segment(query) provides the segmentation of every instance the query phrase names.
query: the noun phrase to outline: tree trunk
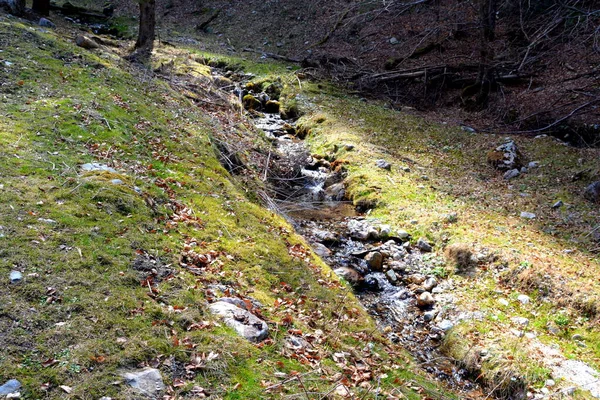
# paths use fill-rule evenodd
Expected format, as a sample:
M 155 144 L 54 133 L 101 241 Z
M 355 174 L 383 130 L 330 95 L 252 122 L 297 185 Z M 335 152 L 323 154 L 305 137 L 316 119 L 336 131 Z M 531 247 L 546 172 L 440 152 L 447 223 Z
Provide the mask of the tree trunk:
M 480 16 L 481 42 L 480 40 L 480 64 L 478 77 L 479 93 L 477 97 L 477 103 L 482 106 L 487 100 L 488 95 L 494 83 L 494 73 L 493 68 L 494 52 L 491 43 L 495 38 L 495 30 L 498 4 L 498 0 L 480 0 L 480 8 L 479 12 Z
M 11 14 L 16 15 L 21 15 L 24 13 L 25 9 L 25 5 L 26 1 L 24 0 L 0 0 L 0 6 L 7 6 Z
M 33 0 L 32 9 L 32 10 L 38 14 L 45 16 L 49 16 L 50 4 L 50 0 Z
M 155 26 L 156 22 L 155 9 L 156 4 L 155 0 L 140 0 L 139 6 L 140 8 L 140 14 L 138 38 L 134 48 L 147 52 L 151 52 L 155 35 Z

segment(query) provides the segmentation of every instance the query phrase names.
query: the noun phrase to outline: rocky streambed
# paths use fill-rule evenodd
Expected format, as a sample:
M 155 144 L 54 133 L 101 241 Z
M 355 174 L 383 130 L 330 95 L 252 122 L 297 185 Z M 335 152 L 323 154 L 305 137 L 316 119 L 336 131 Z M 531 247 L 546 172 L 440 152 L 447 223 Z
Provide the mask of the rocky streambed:
M 298 232 L 305 237 L 315 251 L 341 277 L 349 283 L 364 306 L 377 322 L 379 328 L 392 341 L 409 350 L 425 370 L 466 395 L 478 387 L 469 377 L 467 372 L 437 351 L 446 331 L 452 328 L 457 319 L 455 314 L 451 320 L 447 314 L 453 303 L 452 290 L 454 282 L 446 278 L 440 261 L 432 255 L 433 246 L 424 239 L 414 242 L 409 232 L 384 224 L 377 220 L 360 214 L 346 198 L 344 183 L 344 169 L 332 155 L 311 154 L 296 131 L 295 122 L 282 119 L 279 113 L 271 112 L 274 100 L 268 94 L 237 90 L 246 107 L 251 109 L 255 126 L 263 131 L 273 144 L 268 176 L 272 189 L 272 205 L 292 222 Z M 460 318 L 484 318 L 476 313 L 472 315 L 463 314 Z M 354 147 L 346 143 L 345 149 L 350 152 Z

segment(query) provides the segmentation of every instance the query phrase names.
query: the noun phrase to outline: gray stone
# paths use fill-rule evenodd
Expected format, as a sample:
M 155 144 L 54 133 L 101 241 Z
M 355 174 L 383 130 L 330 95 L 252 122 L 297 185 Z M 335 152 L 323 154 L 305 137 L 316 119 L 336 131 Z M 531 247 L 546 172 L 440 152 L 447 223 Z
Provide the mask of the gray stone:
M 10 280 L 12 284 L 17 283 L 21 281 L 23 277 L 21 272 L 13 270 L 13 271 L 10 272 Z
M 331 255 L 331 251 L 324 245 L 320 243 L 313 243 L 312 246 L 314 252 L 321 257 L 327 257 Z
M 584 193 L 584 198 L 592 202 L 599 203 L 600 203 L 600 181 L 596 181 L 585 188 Z
M 362 280 L 362 276 L 359 272 L 352 268 L 346 267 L 341 267 L 334 270 L 337 275 L 345 280 L 349 283 L 354 286 L 358 286 Z
M 554 209 L 557 209 L 563 206 L 564 204 L 562 200 L 560 200 L 558 201 L 552 205 L 553 210 Z
M 396 237 L 402 240 L 407 240 L 410 238 L 410 234 L 406 231 L 401 229 L 397 231 L 395 235 Z
M 423 252 L 429 252 L 433 251 L 433 247 L 429 244 L 427 240 L 423 238 L 420 238 L 417 242 L 416 247 Z
M 516 144 L 512 141 L 508 141 L 489 152 L 487 157 L 488 163 L 498 170 L 504 170 L 506 171 L 520 168 L 522 164 L 522 156 Z
M 393 269 L 391 269 L 387 271 L 386 274 L 387 279 L 392 283 L 396 283 L 398 279 L 396 274 Z
M 209 306 L 211 312 L 222 317 L 225 323 L 236 331 L 241 336 L 252 342 L 259 342 L 267 338 L 269 333 L 267 324 L 262 320 L 250 312 L 230 303 L 221 301 L 217 301 Z
M 312 231 L 313 235 L 319 240 L 325 242 L 337 242 L 338 238 L 336 234 L 332 232 L 324 230 L 320 230 L 316 229 Z
M 537 168 L 539 167 L 539 162 L 537 161 L 531 161 L 533 162 L 529 162 L 528 166 L 526 166 L 530 169 Z
M 399 44 L 399 40 L 397 38 L 393 37 L 389 39 L 389 43 L 393 45 L 395 45 Z
M 423 286 L 423 289 L 429 292 L 437 286 L 438 284 L 437 280 L 433 277 L 429 277 L 431 278 L 426 279 L 422 286 Z
M 452 321 L 446 319 L 440 322 L 437 327 L 441 330 L 445 332 L 447 332 L 448 331 L 454 327 L 454 325 Z
M 14 379 L 11 379 L 1 386 L 0 387 L 0 395 L 5 396 L 16 392 L 21 388 L 21 384 L 18 380 Z
M 164 384 L 159 370 L 152 368 L 146 368 L 138 371 L 125 372 L 121 374 L 127 384 L 141 394 L 148 396 L 155 397 L 166 388 Z
M 104 171 L 113 173 L 117 173 L 118 172 L 114 169 L 104 164 L 96 163 L 88 163 L 81 165 L 81 167 L 82 171 L 91 172 L 100 171 Z
M 377 167 L 387 170 L 391 170 L 391 164 L 388 162 L 382 159 L 380 159 L 375 161 L 375 163 Z
M 585 338 L 581 335 L 579 334 L 575 334 L 573 335 L 572 336 L 572 340 L 577 341 L 583 341 L 584 339 Z
M 75 42 L 77 46 L 84 48 L 89 50 L 98 48 L 100 46 L 95 41 L 84 35 L 80 35 L 76 37 Z
M 111 182 L 112 184 L 117 185 L 122 185 L 123 183 L 124 182 L 120 179 L 112 179 Z
M 409 167 L 408 166 L 404 166 L 403 168 L 402 166 L 402 170 L 407 173 L 410 173 L 411 171 Z
M 521 304 L 526 305 L 530 303 L 530 297 L 526 295 L 522 294 L 518 296 L 517 299 Z
M 368 264 L 371 269 L 376 271 L 380 271 L 382 269 L 383 263 L 383 255 L 379 252 L 370 252 L 372 253 L 368 253 L 365 257 L 365 260 Z
M 422 292 L 417 298 L 417 306 L 422 309 L 430 307 L 435 304 L 435 300 L 430 292 Z
M 379 228 L 379 236 L 382 238 L 386 238 L 390 236 L 392 232 L 391 226 L 389 225 L 381 225 Z
M 345 198 L 346 192 L 346 191 L 345 187 L 343 183 L 337 183 L 330 186 L 326 189 L 326 195 L 335 201 L 341 201 Z
M 518 177 L 520 175 L 520 171 L 517 169 L 512 169 L 507 171 L 506 171 L 503 176 L 503 179 L 508 180 Z
M 529 212 L 521 212 L 520 216 L 522 217 L 520 218 L 530 219 L 534 219 L 536 218 L 536 214 Z
M 527 326 L 529 323 L 529 319 L 524 317 L 514 317 L 510 319 L 515 323 L 515 324 L 523 326 Z
M 434 320 L 437 313 L 436 312 L 436 311 L 431 310 L 433 311 L 428 311 L 423 314 L 424 320 L 425 322 L 429 322 Z
M 40 26 L 48 28 L 55 28 L 56 26 L 53 22 L 46 18 L 40 18 L 40 19 L 38 23 Z

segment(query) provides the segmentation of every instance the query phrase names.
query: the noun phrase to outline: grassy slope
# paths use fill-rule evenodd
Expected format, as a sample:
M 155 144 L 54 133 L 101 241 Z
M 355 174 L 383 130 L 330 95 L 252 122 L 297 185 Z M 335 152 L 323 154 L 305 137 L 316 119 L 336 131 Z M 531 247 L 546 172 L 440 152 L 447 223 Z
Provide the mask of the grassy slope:
M 371 214 L 412 233 L 414 238 L 425 237 L 435 243 L 438 256 L 447 244 L 462 243 L 473 249 L 488 249 L 500 256 L 500 262 L 484 265 L 476 277 L 463 277 L 453 273 L 453 265 L 448 261 L 447 269 L 459 290 L 453 292 L 461 309 L 485 312 L 488 318 L 480 323 L 466 323 L 455 330 L 453 342 L 466 351 L 476 348 L 486 348 L 495 353 L 492 362 L 483 365 L 490 378 L 500 369 L 512 368 L 533 384 L 541 384 L 550 372 L 538 363 L 539 355 L 529 349 L 526 340 L 516 340 L 509 329 L 516 327 L 509 318 L 522 315 L 530 319 L 528 330 L 535 332 L 542 342 L 558 345 L 569 358 L 582 359 L 600 368 L 600 333 L 597 328 L 600 305 L 600 282 L 597 278 L 600 265 L 597 246 L 589 234 L 600 221 L 598 207 L 584 200 L 581 195 L 583 189 L 598 170 L 599 149 L 571 149 L 549 138 L 538 139 L 514 137 L 529 161 L 538 160 L 542 166 L 508 183 L 486 163 L 486 154 L 494 146 L 503 142 L 506 137 L 467 133 L 461 130 L 428 123 L 417 117 L 389 110 L 383 104 L 369 103 L 322 85 L 306 92 L 308 111 L 300 123 L 312 132 L 309 139 L 315 152 L 334 155 L 349 162 L 347 185 L 355 204 L 378 204 Z M 374 161 L 381 157 L 393 163 L 392 173 L 376 168 Z M 527 293 L 534 300 L 528 305 L 521 305 L 516 299 L 519 293 Z M 537 217 L 533 222 L 519 217 L 521 211 L 535 212 Z M 584 335 L 584 346 L 580 346 L 569 338 L 576 333 Z M 465 353 L 455 349 L 448 352 L 458 359 L 465 359 Z M 550 206 L 560 199 L 567 205 L 555 211 Z M 572 175 L 588 170 L 583 180 L 572 180 Z M 548 331 L 549 323 L 560 328 L 556 336 Z M 356 150 L 346 151 L 341 144 L 357 144 Z M 507 307 L 497 301 L 504 297 L 511 302 Z M 458 218 L 448 218 L 449 213 L 456 213 Z M 410 172 L 403 171 L 402 167 L 410 167 Z
M 211 130 L 219 129 L 218 119 L 209 119 L 178 94 L 146 73 L 131 68 L 114 54 L 103 49 L 92 54 L 55 34 L 4 16 L 0 21 L 0 97 L 1 182 L 0 199 L 1 250 L 0 321 L 0 382 L 16 377 L 24 384 L 24 398 L 66 398 L 61 385 L 72 387 L 71 398 L 94 399 L 101 397 L 135 398 L 119 380 L 118 371 L 145 365 L 158 366 L 173 393 L 185 396 L 195 386 L 201 386 L 216 397 L 247 399 L 280 396 L 266 393 L 263 387 L 287 380 L 278 390 L 288 394 L 331 390 L 340 379 L 352 387 L 353 367 L 372 361 L 371 375 L 362 388 L 351 388 L 360 395 L 372 392 L 374 385 L 408 398 L 420 398 L 423 390 L 439 398 L 435 386 L 410 372 L 407 356 L 382 340 L 352 295 L 312 253 L 304 250 L 304 244 L 281 218 L 249 200 L 218 162 L 211 141 Z M 242 296 L 252 296 L 264 305 L 262 312 L 270 324 L 272 341 L 258 347 L 238 337 L 206 312 L 209 300 L 221 294 L 209 290 L 210 284 L 226 284 Z M 309 359 L 285 348 L 285 338 L 289 329 L 300 330 L 313 344 L 315 351 Z M 216 259 L 195 275 L 180 267 L 180 255 L 189 252 L 210 255 Z M 167 271 L 160 282 L 147 282 L 146 275 L 132 268 L 135 260 L 155 260 L 158 271 Z M 219 357 L 188 377 L 184 369 L 194 355 L 217 353 Z M 91 161 L 107 163 L 119 172 L 82 172 L 79 165 Z M 26 276 L 21 284 L 8 285 L 8 273 L 15 268 Z M 332 353 L 346 351 L 347 362 L 333 362 Z M 243 126 L 232 135 L 249 134 Z M 287 379 L 299 372 L 305 380 Z

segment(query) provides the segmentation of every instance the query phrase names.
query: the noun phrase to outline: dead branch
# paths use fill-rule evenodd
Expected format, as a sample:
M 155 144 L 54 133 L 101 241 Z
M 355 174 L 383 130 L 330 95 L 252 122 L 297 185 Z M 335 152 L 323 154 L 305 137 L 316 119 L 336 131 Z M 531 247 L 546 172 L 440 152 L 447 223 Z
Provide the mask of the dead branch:
M 244 48 L 243 51 L 246 52 L 251 52 L 259 54 L 267 58 L 294 63 L 301 63 L 302 60 L 288 57 L 273 53 L 265 52 L 260 50 L 256 50 L 251 48 Z

